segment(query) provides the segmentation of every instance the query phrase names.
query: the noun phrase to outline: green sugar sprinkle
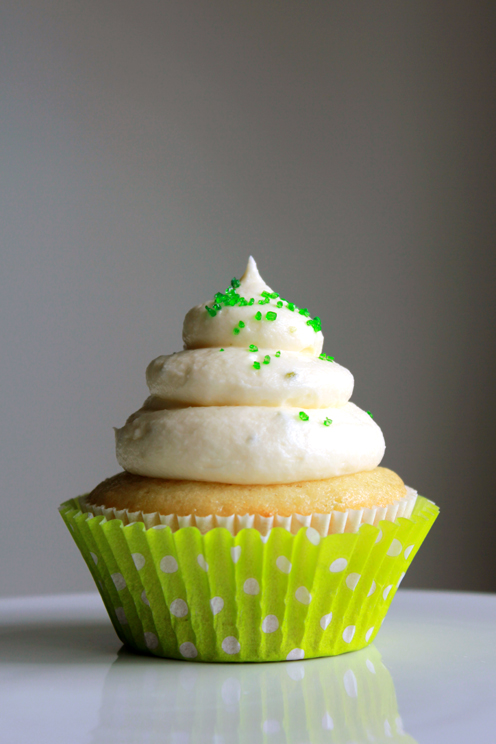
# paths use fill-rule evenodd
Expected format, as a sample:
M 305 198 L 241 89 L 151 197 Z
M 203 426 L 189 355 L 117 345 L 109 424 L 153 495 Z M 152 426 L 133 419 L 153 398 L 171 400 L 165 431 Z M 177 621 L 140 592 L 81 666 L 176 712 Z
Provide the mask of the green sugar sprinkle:
M 373 414 L 369 411 L 367 411 L 367 414 L 372 418 L 373 418 Z
M 319 359 L 326 361 L 332 362 L 334 361 L 334 357 L 328 356 L 324 353 L 323 353 L 319 355 Z
M 270 362 L 270 355 L 267 355 L 264 357 L 263 364 L 269 364 Z
M 307 325 L 312 327 L 314 331 L 315 332 L 319 332 L 321 329 L 321 321 L 319 317 L 315 317 L 314 319 L 311 319 L 307 321 Z
M 266 319 L 270 321 L 275 321 L 277 317 L 277 313 L 273 312 L 274 311 L 269 311 L 266 315 Z
M 231 281 L 231 285 L 233 289 L 235 289 L 239 288 L 241 283 L 240 282 L 237 278 L 233 278 Z
M 219 351 L 223 352 L 224 350 L 224 348 L 220 348 Z
M 252 344 L 250 344 L 249 347 L 249 351 L 252 352 L 258 352 L 258 347 L 256 345 Z
M 268 297 L 266 297 L 262 300 L 258 300 L 258 304 L 263 305 L 271 303 L 270 302 L 270 298 Z
M 327 359 L 327 361 L 332 362 L 334 362 L 334 357 L 328 356 Z
M 262 315 L 260 311 L 259 311 L 254 315 L 256 316 L 254 316 L 256 320 L 262 320 Z
M 253 368 L 257 370 L 259 370 L 261 365 L 260 364 L 259 362 L 255 361 L 253 364 Z
M 250 298 L 249 302 L 248 300 L 248 305 L 250 306 L 254 304 L 255 301 L 254 298 Z
M 294 312 L 296 307 L 294 303 L 288 302 L 287 305 L 287 309 Z
M 306 317 L 310 317 L 310 313 L 307 308 L 304 308 L 299 310 L 299 314 L 304 316 Z
M 275 353 L 275 357 L 280 357 L 281 353 L 281 351 L 278 351 Z
M 328 417 L 327 416 L 323 423 L 324 426 L 330 426 L 332 424 L 332 420 Z
M 245 323 L 243 321 L 239 321 L 238 325 L 240 329 L 245 327 Z
M 233 332 L 236 336 L 237 335 L 240 333 L 240 329 L 237 327 L 236 326 L 233 330 Z
M 309 416 L 304 411 L 300 411 L 299 414 L 299 418 L 303 421 L 307 421 L 309 420 Z
M 211 317 L 215 317 L 217 313 L 217 311 L 212 307 L 206 306 L 206 310 Z
M 276 304 L 278 308 L 282 308 L 283 307 L 283 303 L 282 301 L 278 301 Z

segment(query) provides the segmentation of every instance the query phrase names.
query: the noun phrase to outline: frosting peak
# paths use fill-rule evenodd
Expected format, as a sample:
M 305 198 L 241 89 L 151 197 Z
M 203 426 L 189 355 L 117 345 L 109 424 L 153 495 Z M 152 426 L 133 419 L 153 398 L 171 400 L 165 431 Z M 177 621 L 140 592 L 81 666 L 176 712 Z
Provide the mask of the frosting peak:
M 261 348 L 302 352 L 317 356 L 321 353 L 324 339 L 320 329 L 320 319 L 311 317 L 309 311 L 283 299 L 266 284 L 260 275 L 255 260 L 250 256 L 246 269 L 240 280 L 233 280 L 224 293 L 218 292 L 212 301 L 194 307 L 186 315 L 183 327 L 184 349 L 194 349 L 212 347 L 246 347 L 252 344 Z

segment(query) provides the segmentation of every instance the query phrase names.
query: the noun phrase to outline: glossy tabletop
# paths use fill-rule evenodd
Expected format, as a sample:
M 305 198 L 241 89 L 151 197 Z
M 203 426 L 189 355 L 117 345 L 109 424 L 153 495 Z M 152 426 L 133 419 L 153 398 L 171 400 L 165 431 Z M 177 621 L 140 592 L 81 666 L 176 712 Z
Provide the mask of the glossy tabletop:
M 398 741 L 431 744 L 491 743 L 496 741 L 496 595 L 399 590 L 375 643 L 366 649 L 332 658 L 262 664 L 211 664 L 137 656 L 121 648 L 98 594 L 81 594 L 0 600 L 0 742 L 7 744 L 110 744 L 117 743 L 218 744 L 272 742 L 351 744 Z

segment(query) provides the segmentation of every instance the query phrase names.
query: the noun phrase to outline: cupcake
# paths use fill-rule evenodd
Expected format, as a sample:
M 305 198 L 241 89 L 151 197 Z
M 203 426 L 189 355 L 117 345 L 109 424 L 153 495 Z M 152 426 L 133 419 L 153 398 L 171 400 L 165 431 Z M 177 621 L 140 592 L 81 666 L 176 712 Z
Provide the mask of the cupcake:
M 116 433 L 116 454 L 123 471 L 104 481 L 89 494 L 62 504 L 61 512 L 94 577 L 120 639 L 133 649 L 171 658 L 216 661 L 293 660 L 341 653 L 365 647 L 376 636 L 397 587 L 439 511 L 435 505 L 406 486 L 397 474 L 379 466 L 385 450 L 384 436 L 371 415 L 350 402 L 354 381 L 351 373 L 322 351 L 323 341 L 320 319 L 279 296 L 262 279 L 252 257 L 243 276 L 210 302 L 194 307 L 186 316 L 183 329 L 184 351 L 152 360 L 146 373 L 150 396 Z

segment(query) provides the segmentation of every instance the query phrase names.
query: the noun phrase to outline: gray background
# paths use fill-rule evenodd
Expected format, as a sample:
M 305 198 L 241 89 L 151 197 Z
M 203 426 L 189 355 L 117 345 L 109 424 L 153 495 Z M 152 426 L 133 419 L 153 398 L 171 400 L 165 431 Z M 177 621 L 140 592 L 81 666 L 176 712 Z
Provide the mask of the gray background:
M 180 349 L 182 317 L 193 304 L 206 300 L 243 271 L 248 254 L 253 253 L 268 284 L 322 318 L 326 351 L 355 373 L 355 403 L 374 412 L 388 442 L 384 463 L 441 506 L 441 516 L 404 582 L 410 586 L 495 590 L 494 384 L 495 92 L 495 4 L 488 2 L 264 2 L 122 1 L 2 2 L 1 211 L 1 485 L 0 594 L 8 595 L 92 589 L 89 575 L 55 509 L 61 501 L 85 491 L 118 470 L 114 457 L 112 425 L 120 425 L 146 396 L 144 368 L 157 355 Z

